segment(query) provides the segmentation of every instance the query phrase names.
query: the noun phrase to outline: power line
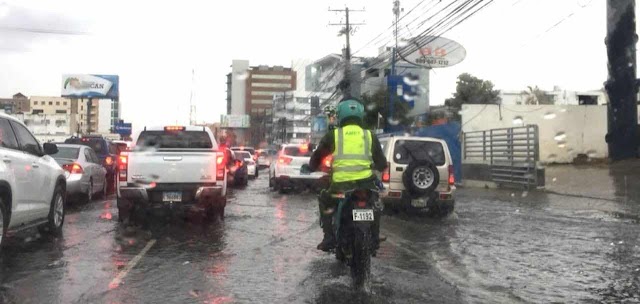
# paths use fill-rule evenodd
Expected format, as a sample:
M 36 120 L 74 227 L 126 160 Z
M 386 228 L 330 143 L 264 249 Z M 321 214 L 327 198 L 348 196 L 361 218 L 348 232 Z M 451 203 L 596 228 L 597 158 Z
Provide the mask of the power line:
M 68 35 L 91 35 L 91 33 L 87 32 L 74 31 L 64 30 L 46 29 L 28 28 L 18 27 L 4 26 L 0 26 L 0 30 L 5 31 L 24 32 L 38 34 L 45 34 Z

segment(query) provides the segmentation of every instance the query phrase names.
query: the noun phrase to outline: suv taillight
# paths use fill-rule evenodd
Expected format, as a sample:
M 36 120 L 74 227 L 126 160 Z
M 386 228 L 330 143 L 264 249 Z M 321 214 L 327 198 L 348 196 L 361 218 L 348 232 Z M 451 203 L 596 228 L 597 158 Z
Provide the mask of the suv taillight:
M 127 182 L 128 166 L 128 154 L 127 154 L 123 152 L 122 154 L 118 156 L 118 171 L 119 181 L 123 182 Z
M 226 169 L 224 164 L 225 162 L 225 158 L 224 153 L 218 153 L 216 160 L 216 180 L 219 181 L 223 181 L 224 179 L 225 171 Z
M 278 160 L 278 164 L 283 165 L 289 165 L 292 161 L 293 159 L 290 157 L 284 156 L 280 156 Z
M 449 186 L 453 186 L 455 183 L 454 169 L 453 165 L 451 165 L 448 167 L 449 179 L 448 177 L 448 182 Z
M 390 183 L 390 164 L 391 163 L 387 162 L 387 165 L 382 174 L 382 182 L 388 183 L 389 181 Z

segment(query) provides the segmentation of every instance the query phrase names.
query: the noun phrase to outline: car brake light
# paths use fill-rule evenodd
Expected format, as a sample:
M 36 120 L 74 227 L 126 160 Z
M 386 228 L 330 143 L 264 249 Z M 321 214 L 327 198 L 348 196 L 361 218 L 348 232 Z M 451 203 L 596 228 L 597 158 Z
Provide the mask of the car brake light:
M 126 154 L 121 154 L 118 158 L 118 167 L 119 175 L 118 173 L 119 179 L 117 180 L 126 182 L 127 181 L 128 167 L 128 155 Z
M 390 182 L 390 164 L 388 161 L 387 165 L 382 174 L 382 182 Z
M 293 159 L 290 157 L 282 156 L 278 158 L 278 163 L 284 165 L 289 165 L 292 161 Z
M 218 153 L 216 160 L 216 165 L 217 163 L 216 170 L 216 180 L 219 181 L 223 181 L 225 176 L 225 174 L 226 166 L 223 165 L 225 157 L 226 156 L 222 153 Z
M 83 169 L 82 168 L 79 164 L 75 163 L 71 163 L 73 164 L 67 164 L 63 165 L 63 169 L 67 171 L 72 174 L 81 174 L 83 173 Z
M 105 159 L 105 164 L 109 166 L 111 166 L 113 164 L 113 160 L 111 156 L 107 156 Z
M 309 150 L 309 146 L 305 144 L 299 146 L 299 150 L 301 154 L 306 154 Z
M 449 179 L 448 177 L 448 182 L 449 186 L 453 186 L 455 183 L 454 169 L 453 165 L 451 165 L 448 167 Z
M 164 130 L 169 132 L 182 131 L 183 131 L 187 128 L 183 126 L 166 126 L 165 125 Z

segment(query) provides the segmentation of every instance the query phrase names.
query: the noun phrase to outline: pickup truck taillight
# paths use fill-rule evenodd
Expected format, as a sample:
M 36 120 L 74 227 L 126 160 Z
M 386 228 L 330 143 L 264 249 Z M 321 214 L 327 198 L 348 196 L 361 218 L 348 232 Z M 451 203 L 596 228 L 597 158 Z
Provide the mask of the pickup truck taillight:
M 119 155 L 118 158 L 118 174 L 119 178 L 118 180 L 122 182 L 126 182 L 127 181 L 128 169 L 128 155 L 123 153 L 123 154 Z
M 225 170 L 225 164 L 224 166 L 225 161 L 225 157 L 223 153 L 218 153 L 216 160 L 216 180 L 218 181 L 222 181 L 224 180 Z
M 382 174 L 382 182 L 388 183 L 389 181 L 390 183 L 390 164 L 388 161 L 387 165 Z

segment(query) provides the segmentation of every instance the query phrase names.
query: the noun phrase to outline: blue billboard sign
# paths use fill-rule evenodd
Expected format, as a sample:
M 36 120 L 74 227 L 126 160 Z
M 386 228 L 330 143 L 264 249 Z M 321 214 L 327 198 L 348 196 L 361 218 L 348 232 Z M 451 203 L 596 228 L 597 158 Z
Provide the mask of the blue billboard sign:
M 130 123 L 126 123 L 122 122 L 120 123 L 116 123 L 114 127 L 114 132 L 123 136 L 130 136 L 132 133 L 132 124 Z
M 62 84 L 61 97 L 79 98 L 94 98 L 119 99 L 119 75 L 103 75 L 81 74 L 67 74 L 62 76 Z

